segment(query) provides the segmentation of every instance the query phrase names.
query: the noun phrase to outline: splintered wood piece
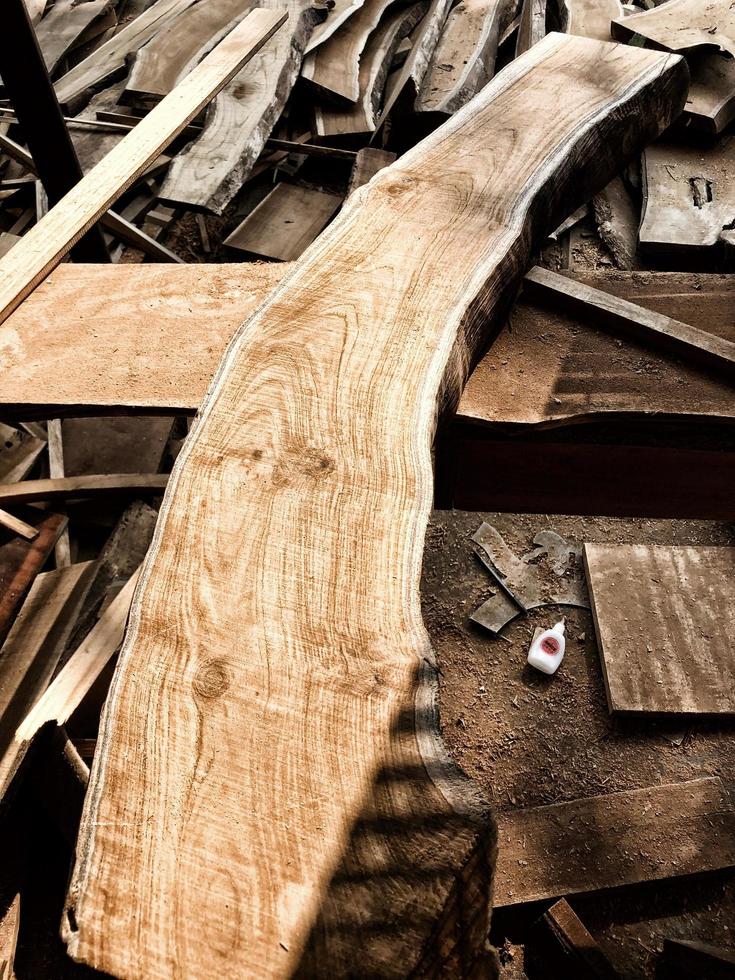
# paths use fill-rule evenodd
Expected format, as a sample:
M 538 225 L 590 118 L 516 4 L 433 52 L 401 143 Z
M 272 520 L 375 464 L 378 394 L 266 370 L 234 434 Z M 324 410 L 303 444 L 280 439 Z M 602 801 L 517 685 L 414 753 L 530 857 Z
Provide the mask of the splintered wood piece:
M 735 59 L 716 53 L 708 53 L 698 60 L 691 66 L 691 83 L 684 115 L 693 128 L 713 134 L 720 133 L 735 116 Z
M 364 0 L 362 5 L 343 27 L 304 59 L 301 71 L 302 77 L 312 85 L 323 98 L 356 103 L 360 93 L 359 76 L 361 55 L 369 38 L 378 25 L 383 14 L 396 0 Z
M 521 0 L 462 0 L 450 11 L 432 58 L 416 103 L 416 109 L 420 111 L 433 111 L 451 114 L 471 99 L 493 77 L 500 35 L 517 15 L 521 7 Z
M 102 83 L 124 67 L 126 59 L 160 31 L 167 21 L 193 4 L 196 0 L 158 0 L 63 76 L 55 85 L 58 100 L 63 105 L 78 99 L 88 90 Z
M 20 916 L 20 895 L 16 894 L 14 898 L 0 919 L 0 980 L 14 980 L 14 960 L 19 932 Z
M 647 147 L 643 155 L 643 211 L 639 237 L 641 248 L 651 253 L 686 253 L 735 243 L 735 141 L 725 140 L 711 147 L 659 142 Z
M 496 908 L 573 894 L 721 869 L 735 865 L 735 809 L 720 778 L 703 778 L 681 783 L 651 787 L 498 814 L 498 857 L 495 876 L 494 904 Z
M 11 626 L 17 610 L 31 585 L 51 553 L 59 536 L 67 524 L 67 518 L 62 515 L 28 509 L 21 514 L 25 521 L 39 530 L 38 536 L 31 542 L 16 536 L 7 541 L 7 533 L 0 535 L 0 642 L 5 638 Z
M 732 634 L 735 623 L 735 549 L 722 547 L 677 547 L 637 545 L 602 545 L 586 543 L 584 555 L 592 608 L 610 712 L 735 713 L 735 680 L 732 669 Z
M 611 21 L 624 15 L 620 0 L 562 0 L 561 11 L 564 30 L 568 33 L 607 41 L 611 40 Z
M 358 82 L 359 89 L 358 100 L 354 106 L 338 108 L 331 106 L 316 104 L 314 110 L 317 135 L 324 136 L 373 133 L 378 125 L 378 115 L 381 99 L 394 53 L 401 39 L 411 32 L 427 11 L 427 3 L 420 3 L 388 15 L 370 37 L 360 59 Z
M 291 261 L 297 259 L 316 238 L 339 209 L 343 199 L 335 195 L 281 182 L 268 195 L 225 240 L 224 244 L 229 248 L 280 261 Z
M 0 525 L 30 541 L 34 540 L 38 535 L 38 529 L 17 517 L 16 517 L 4 510 L 0 509 Z
M 431 443 L 439 412 L 455 404 L 470 366 L 511 304 L 530 256 L 548 231 L 612 176 L 681 110 L 688 71 L 681 59 L 642 49 L 553 34 L 515 62 L 439 129 L 364 187 L 234 337 L 172 476 L 104 712 L 82 823 L 63 930 L 71 956 L 115 975 L 345 975 L 354 970 L 356 948 L 363 975 L 479 975 L 486 953 L 493 838 L 488 809 L 443 751 L 435 709 L 436 669 L 421 615 L 419 588 L 424 536 L 432 499 Z
M 158 156 L 161 151 L 285 22 L 286 11 L 259 8 L 254 10 L 161 102 L 88 174 L 0 261 L 0 323 L 61 260 L 71 247 Z
M 286 0 L 282 5 L 288 12 L 288 26 L 277 32 L 249 64 L 233 78 L 214 101 L 208 112 L 203 132 L 173 159 L 159 194 L 164 203 L 220 214 L 249 177 L 273 129 L 282 113 L 299 73 L 304 45 L 323 13 L 307 5 L 309 0 Z M 277 0 L 263 0 L 267 8 Z
M 547 910 L 541 921 L 558 945 L 566 960 L 565 965 L 571 976 L 584 976 L 589 980 L 618 980 L 618 975 L 592 936 L 566 900 L 562 898 Z
M 36 36 L 49 74 L 53 74 L 61 61 L 72 48 L 87 28 L 111 6 L 112 0 L 86 0 L 82 2 L 75 0 L 58 0 L 36 28 Z
M 367 147 L 359 150 L 350 176 L 347 196 L 351 195 L 354 191 L 368 183 L 379 171 L 393 163 L 397 157 L 395 153 L 375 148 Z
M 669 0 L 650 10 L 621 18 L 612 22 L 613 37 L 620 40 L 628 40 L 636 34 L 664 49 L 683 54 L 698 48 L 711 49 L 728 52 L 731 56 L 735 56 L 735 8 L 725 0 Z
M 168 22 L 156 35 L 137 51 L 134 63 L 124 89 L 122 101 L 161 99 L 172 91 L 176 86 L 249 11 L 252 6 L 251 0 L 208 0 L 188 7 Z
M 617 267 L 624 270 L 630 270 L 636 267 L 636 255 L 638 243 L 638 230 L 640 219 L 638 211 L 621 177 L 618 176 L 601 192 L 593 198 L 593 207 L 598 233 L 612 255 Z
M 592 325 L 623 332 L 694 362 L 732 376 L 735 372 L 735 343 L 635 304 L 551 270 L 536 266 L 527 273 L 524 282 L 526 291 L 530 297 L 550 297 L 564 309 L 586 317 Z
M 168 474 L 124 474 L 75 476 L 58 479 L 41 479 L 0 486 L 0 505 L 4 505 L 40 501 L 62 501 L 107 495 L 125 494 L 134 495 L 162 495 L 168 481 Z
M 93 579 L 96 562 L 86 562 L 43 573 L 37 576 L 0 652 L 0 799 L 8 787 L 25 754 L 24 747 L 14 739 L 17 729 L 34 704 L 47 688 L 71 634 Z
M 523 4 L 516 45 L 516 57 L 528 50 L 540 41 L 546 35 L 546 16 L 547 0 L 523 0 Z

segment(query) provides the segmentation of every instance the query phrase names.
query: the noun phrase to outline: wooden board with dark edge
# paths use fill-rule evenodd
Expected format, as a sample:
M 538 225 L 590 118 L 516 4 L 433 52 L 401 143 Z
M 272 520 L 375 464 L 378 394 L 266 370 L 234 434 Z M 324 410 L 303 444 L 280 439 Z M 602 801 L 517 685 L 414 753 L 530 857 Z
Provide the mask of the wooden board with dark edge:
M 723 51 L 735 57 L 735 8 L 725 0 L 669 0 L 651 9 L 613 20 L 612 28 L 613 38 L 620 40 L 630 40 L 636 35 L 664 49 L 683 54 L 700 49 L 706 50 Z
M 84 811 L 63 931 L 72 957 L 117 975 L 169 973 L 277 976 L 353 972 L 357 947 L 365 976 L 474 972 L 486 956 L 493 839 L 489 810 L 443 752 L 436 713 L 436 670 L 420 612 L 419 577 L 432 488 L 430 447 L 438 413 L 455 405 L 467 373 L 514 297 L 532 250 L 562 218 L 598 189 L 682 109 L 688 76 L 681 60 L 639 49 L 553 34 L 508 68 L 446 124 L 353 195 L 339 216 L 234 338 L 174 469 L 104 713 Z M 572 67 L 576 82 L 560 98 L 559 73 Z
M 496 908 L 527 902 L 722 869 L 735 866 L 735 808 L 720 778 L 707 777 L 676 784 L 649 787 L 550 805 L 505 812 L 498 816 L 498 857 L 494 898 Z
M 692 714 L 735 714 L 735 675 L 732 669 L 732 632 L 735 625 L 735 549 L 722 547 L 677 547 L 637 545 L 604 545 L 587 542 L 584 549 L 585 567 L 610 713 L 629 712 Z

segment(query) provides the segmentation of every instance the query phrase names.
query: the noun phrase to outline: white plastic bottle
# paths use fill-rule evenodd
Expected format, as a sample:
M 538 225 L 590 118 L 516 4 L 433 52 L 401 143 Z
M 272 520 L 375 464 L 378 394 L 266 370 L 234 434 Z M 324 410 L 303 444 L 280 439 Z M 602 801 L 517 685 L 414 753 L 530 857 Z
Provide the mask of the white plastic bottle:
M 554 625 L 553 629 L 547 629 L 537 636 L 531 645 L 528 655 L 528 664 L 541 671 L 550 675 L 556 672 L 564 656 L 565 648 L 565 619 Z

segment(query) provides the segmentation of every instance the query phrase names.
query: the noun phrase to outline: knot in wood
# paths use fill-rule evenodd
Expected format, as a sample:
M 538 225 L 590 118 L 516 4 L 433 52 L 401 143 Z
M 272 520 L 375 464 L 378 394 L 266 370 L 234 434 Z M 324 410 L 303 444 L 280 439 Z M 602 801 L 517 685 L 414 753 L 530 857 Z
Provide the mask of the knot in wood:
M 272 471 L 273 484 L 277 487 L 283 487 L 297 485 L 306 482 L 313 483 L 335 472 L 336 466 L 335 460 L 322 449 L 318 447 L 294 443 L 283 448 L 279 454 Z
M 204 662 L 197 669 L 193 682 L 193 687 L 196 694 L 203 698 L 212 699 L 221 696 L 230 686 L 230 679 L 225 661 L 217 659 L 212 659 Z

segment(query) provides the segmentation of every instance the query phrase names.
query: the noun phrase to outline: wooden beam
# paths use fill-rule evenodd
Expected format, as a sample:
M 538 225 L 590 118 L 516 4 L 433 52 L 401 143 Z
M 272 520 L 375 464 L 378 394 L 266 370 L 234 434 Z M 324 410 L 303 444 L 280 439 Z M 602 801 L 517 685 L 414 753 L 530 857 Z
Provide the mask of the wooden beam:
M 277 977 L 351 972 L 358 947 L 361 973 L 479 974 L 486 955 L 493 839 L 488 809 L 444 753 L 435 708 L 437 674 L 420 610 L 419 585 L 425 528 L 431 504 L 431 444 L 438 412 L 456 402 L 467 372 L 512 301 L 532 251 L 561 219 L 601 186 L 682 109 L 688 76 L 681 59 L 635 48 L 553 34 L 516 61 L 435 133 L 373 179 L 346 207 L 273 294 L 236 333 L 174 470 L 106 706 L 78 845 L 63 931 L 71 956 L 115 975 L 169 973 Z
M 732 376 L 735 372 L 735 343 L 650 310 L 550 270 L 536 266 L 525 276 L 524 287 L 531 298 L 553 297 L 553 301 L 572 313 L 588 318 L 591 324 L 626 333 L 709 368 Z
M 167 486 L 168 474 L 120 474 L 118 475 L 91 475 L 35 480 L 0 486 L 0 504 L 14 504 L 38 501 L 63 501 L 108 495 L 130 494 L 139 496 L 144 495 L 161 495 Z
M 88 174 L 0 261 L 0 323 L 4 320 L 57 264 L 80 237 L 134 181 L 198 112 L 285 22 L 286 16 L 281 10 L 254 9 L 187 77 L 168 97 L 161 102 Z

